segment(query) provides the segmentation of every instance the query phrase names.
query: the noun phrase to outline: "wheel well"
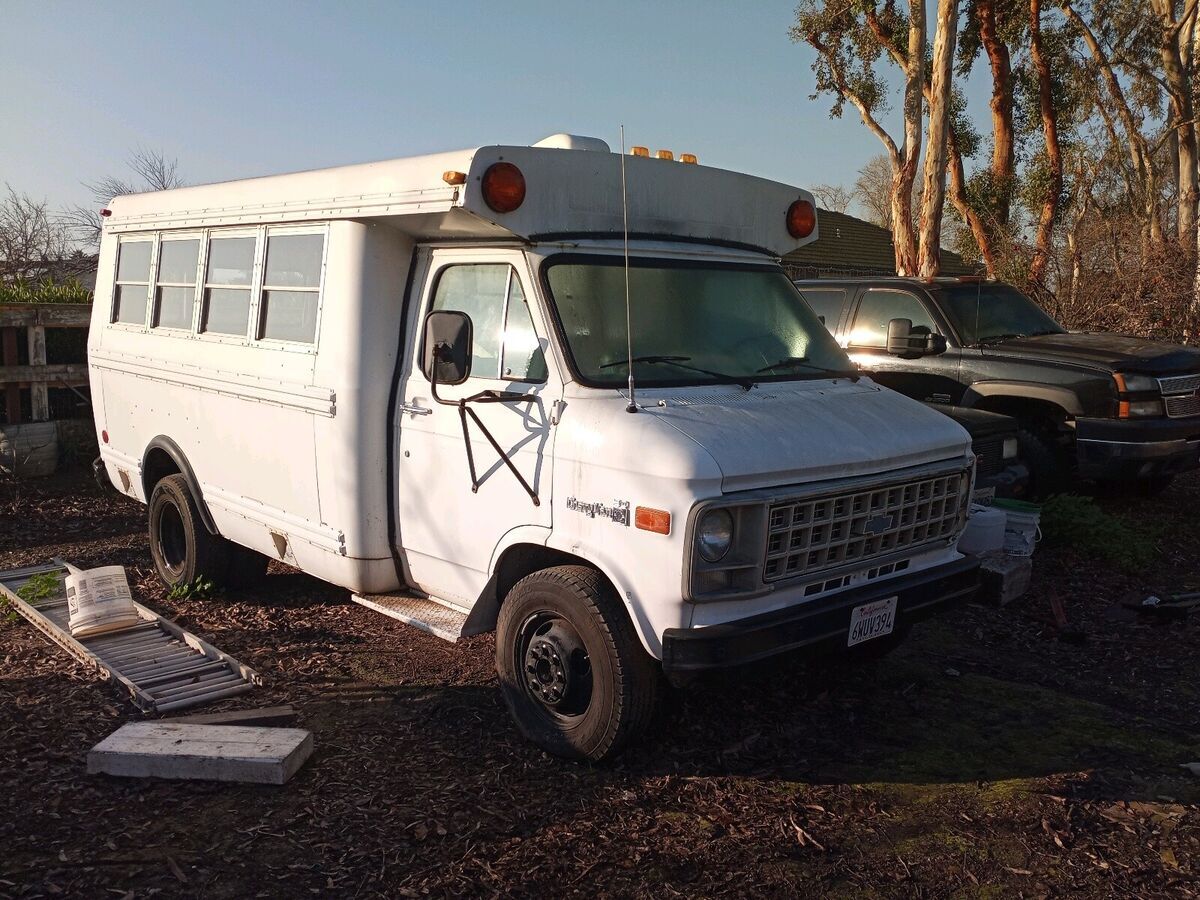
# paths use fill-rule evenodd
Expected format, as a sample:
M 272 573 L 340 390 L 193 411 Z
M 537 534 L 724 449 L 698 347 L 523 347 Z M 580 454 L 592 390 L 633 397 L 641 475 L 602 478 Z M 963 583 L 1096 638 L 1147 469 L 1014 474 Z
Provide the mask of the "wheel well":
M 989 396 L 981 399 L 974 407 L 979 410 L 1007 415 L 1026 423 L 1030 422 L 1060 430 L 1069 418 L 1068 413 L 1060 406 L 1049 401 L 1037 399 L 1012 396 Z
M 143 466 L 142 478 L 145 495 L 148 501 L 153 490 L 157 483 L 165 477 L 180 473 L 181 469 L 167 451 L 160 447 L 154 447 L 147 454 Z
M 615 589 L 608 577 L 588 560 L 567 552 L 535 544 L 514 544 L 503 552 L 486 586 L 474 605 L 462 632 L 463 637 L 494 631 L 501 604 L 505 597 L 521 579 L 537 571 L 563 565 L 580 565 L 596 570 L 607 585 Z

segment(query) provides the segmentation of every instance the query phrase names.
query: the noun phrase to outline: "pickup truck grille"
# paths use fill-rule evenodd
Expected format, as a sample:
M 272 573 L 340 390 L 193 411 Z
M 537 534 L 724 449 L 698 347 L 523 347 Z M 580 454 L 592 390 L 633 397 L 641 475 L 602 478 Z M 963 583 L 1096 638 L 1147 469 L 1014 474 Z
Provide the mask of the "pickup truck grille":
M 765 582 L 780 581 L 897 552 L 953 537 L 965 520 L 970 482 L 969 471 L 959 471 L 821 496 L 776 503 L 770 507 L 764 574 Z
M 1200 374 L 1182 376 L 1157 378 L 1163 395 L 1180 394 L 1194 394 L 1200 387 Z
M 1164 398 L 1165 406 L 1168 417 L 1181 418 L 1200 415 L 1200 395 L 1193 393 L 1188 395 L 1168 396 Z
M 1182 418 L 1200 415 L 1200 373 L 1190 375 L 1159 378 L 1158 380 L 1164 399 L 1167 417 Z

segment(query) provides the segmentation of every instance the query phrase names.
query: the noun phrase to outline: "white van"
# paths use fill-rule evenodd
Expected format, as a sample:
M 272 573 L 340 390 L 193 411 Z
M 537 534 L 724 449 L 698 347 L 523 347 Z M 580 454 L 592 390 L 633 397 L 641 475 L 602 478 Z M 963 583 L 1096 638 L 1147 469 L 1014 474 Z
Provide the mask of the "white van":
M 149 505 L 150 543 L 157 571 L 172 586 L 202 577 L 232 585 L 262 574 L 270 557 L 353 591 L 358 600 L 449 638 L 494 630 L 502 691 L 522 732 L 552 753 L 595 760 L 614 754 L 649 723 L 663 682 L 801 647 L 887 648 L 921 617 L 974 591 L 977 565 L 956 551 L 974 478 L 968 436 L 953 421 L 860 376 L 778 266 L 780 255 L 817 237 L 812 195 L 797 188 L 636 149 L 624 158 L 598 139 L 558 135 L 531 147 L 499 146 L 115 198 L 106 215 L 88 357 L 103 473 L 119 490 Z

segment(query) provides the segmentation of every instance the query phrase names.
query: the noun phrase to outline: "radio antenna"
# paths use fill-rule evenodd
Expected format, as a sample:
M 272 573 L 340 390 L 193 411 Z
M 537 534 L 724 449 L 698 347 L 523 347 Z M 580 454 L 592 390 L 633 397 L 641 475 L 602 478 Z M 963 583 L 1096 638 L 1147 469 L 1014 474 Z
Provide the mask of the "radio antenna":
M 625 140 L 623 123 L 620 127 L 621 145 L 621 181 L 623 224 L 625 297 L 627 337 L 627 355 L 629 402 L 626 411 L 633 414 L 638 411 L 635 398 L 634 364 L 632 346 L 631 308 L 630 293 L 628 208 L 626 183 L 625 148 Z

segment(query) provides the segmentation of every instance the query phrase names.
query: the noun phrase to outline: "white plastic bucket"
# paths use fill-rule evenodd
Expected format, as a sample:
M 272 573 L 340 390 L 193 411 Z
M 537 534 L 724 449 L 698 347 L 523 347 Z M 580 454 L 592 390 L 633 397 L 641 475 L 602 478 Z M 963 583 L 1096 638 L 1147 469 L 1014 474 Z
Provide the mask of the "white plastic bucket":
M 1041 509 L 1038 505 L 1016 501 L 997 501 L 995 508 L 1000 509 L 1005 513 L 1006 518 L 1004 540 L 1004 550 L 1006 554 L 1016 557 L 1031 557 L 1041 536 L 1039 526 Z
M 87 637 L 127 628 L 139 623 L 141 619 L 134 604 L 123 567 L 111 566 L 87 570 L 71 569 L 65 580 L 69 617 L 69 631 L 74 638 Z
M 1003 510 L 973 503 L 966 527 L 958 543 L 958 550 L 965 554 L 980 555 L 1002 550 L 1005 545 L 1006 514 Z

